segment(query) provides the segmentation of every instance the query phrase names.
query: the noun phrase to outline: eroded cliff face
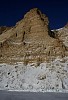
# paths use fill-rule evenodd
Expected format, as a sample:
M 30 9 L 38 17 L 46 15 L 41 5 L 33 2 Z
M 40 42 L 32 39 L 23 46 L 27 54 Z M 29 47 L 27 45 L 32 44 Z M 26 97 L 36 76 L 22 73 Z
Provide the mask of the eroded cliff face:
M 0 35 L 10 29 L 11 29 L 11 27 L 1 26 L 0 29 Z
M 51 32 L 48 26 L 49 23 L 48 18 L 47 16 L 41 13 L 41 11 L 36 8 L 35 8 L 33 9 L 32 9 L 28 12 L 27 12 L 22 20 L 17 23 L 16 24 L 14 27 L 0 35 L 0 62 L 17 62 L 21 61 L 26 63 L 31 62 L 39 62 L 48 61 L 52 60 L 58 56 L 60 57 L 64 57 L 65 55 L 65 47 L 62 42 L 58 39 L 55 38 L 48 34 L 51 34 Z
M 68 56 L 68 23 L 62 28 L 51 31 L 56 34 L 56 38 L 60 40 L 63 44 L 65 47 L 65 55 Z

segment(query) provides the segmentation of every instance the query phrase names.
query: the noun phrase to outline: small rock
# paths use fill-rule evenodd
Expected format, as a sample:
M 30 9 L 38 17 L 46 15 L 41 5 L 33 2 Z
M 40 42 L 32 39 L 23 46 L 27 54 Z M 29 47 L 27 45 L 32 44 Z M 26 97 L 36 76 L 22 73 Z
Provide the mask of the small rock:
M 46 79 L 46 75 L 45 74 L 43 75 L 39 75 L 38 78 L 39 80 L 43 80 Z

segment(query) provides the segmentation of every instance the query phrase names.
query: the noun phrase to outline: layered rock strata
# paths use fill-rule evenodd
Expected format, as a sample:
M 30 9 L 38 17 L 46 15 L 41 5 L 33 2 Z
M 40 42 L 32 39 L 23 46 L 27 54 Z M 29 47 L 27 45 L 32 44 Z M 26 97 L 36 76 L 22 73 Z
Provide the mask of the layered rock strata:
M 41 13 L 41 11 L 36 8 L 32 9 L 28 12 L 27 12 L 22 20 L 17 23 L 16 24 L 16 25 L 9 30 L 7 30 L 7 31 L 0 35 L 0 62 L 13 62 L 24 61 L 25 63 L 32 62 L 40 62 L 53 60 L 55 58 L 59 56 L 60 57 L 64 57 L 65 55 L 65 46 L 63 44 L 60 40 L 50 36 L 51 32 L 49 28 L 49 24 L 48 17 L 45 15 Z

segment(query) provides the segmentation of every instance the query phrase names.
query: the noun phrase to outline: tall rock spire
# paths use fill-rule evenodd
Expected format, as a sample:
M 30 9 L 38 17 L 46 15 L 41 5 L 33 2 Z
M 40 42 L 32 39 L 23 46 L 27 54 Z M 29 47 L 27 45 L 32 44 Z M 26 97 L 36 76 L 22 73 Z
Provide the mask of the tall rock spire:
M 25 37 L 25 41 L 32 42 L 36 42 L 45 41 L 46 38 L 48 34 L 48 22 L 49 22 L 47 17 L 41 13 L 41 11 L 36 8 L 35 8 L 31 10 L 23 17 L 26 19 L 25 23 L 26 21 L 25 26 L 25 34 L 26 32 Z

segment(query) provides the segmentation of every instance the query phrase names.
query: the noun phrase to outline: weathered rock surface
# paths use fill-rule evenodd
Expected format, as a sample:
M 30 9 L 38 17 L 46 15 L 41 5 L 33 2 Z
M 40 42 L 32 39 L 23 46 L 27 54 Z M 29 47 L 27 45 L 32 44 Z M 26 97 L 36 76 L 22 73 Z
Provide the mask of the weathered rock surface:
M 27 65 L 26 67 L 23 63 L 19 62 L 9 65 L 11 64 L 0 64 L 0 90 L 19 91 L 38 92 L 65 92 L 65 93 L 67 92 L 68 94 L 68 57 L 66 58 L 67 57 L 60 59 L 56 58 L 53 62 L 47 63 L 42 63 L 37 67 L 35 67 L 36 63 L 32 63 L 28 64 Z
M 41 11 L 36 8 L 32 9 L 28 12 L 27 12 L 22 20 L 17 23 L 16 24 L 16 25 L 9 30 L 8 30 L 2 34 L 0 36 L 0 62 L 7 62 L 24 61 L 25 63 L 32 62 L 36 62 L 34 61 L 40 62 L 52 60 L 58 56 L 60 57 L 64 57 L 65 55 L 65 47 L 61 41 L 60 42 L 59 38 L 57 39 L 53 37 L 50 36 L 52 35 L 48 35 L 52 33 L 51 32 L 48 25 L 49 24 L 48 17 L 40 12 Z
M 0 35 L 4 32 L 10 29 L 12 27 L 1 26 L 0 29 Z
M 68 56 L 68 22 L 64 27 L 59 29 L 53 30 L 54 33 L 56 33 L 56 37 L 62 42 L 65 47 L 65 55 Z

